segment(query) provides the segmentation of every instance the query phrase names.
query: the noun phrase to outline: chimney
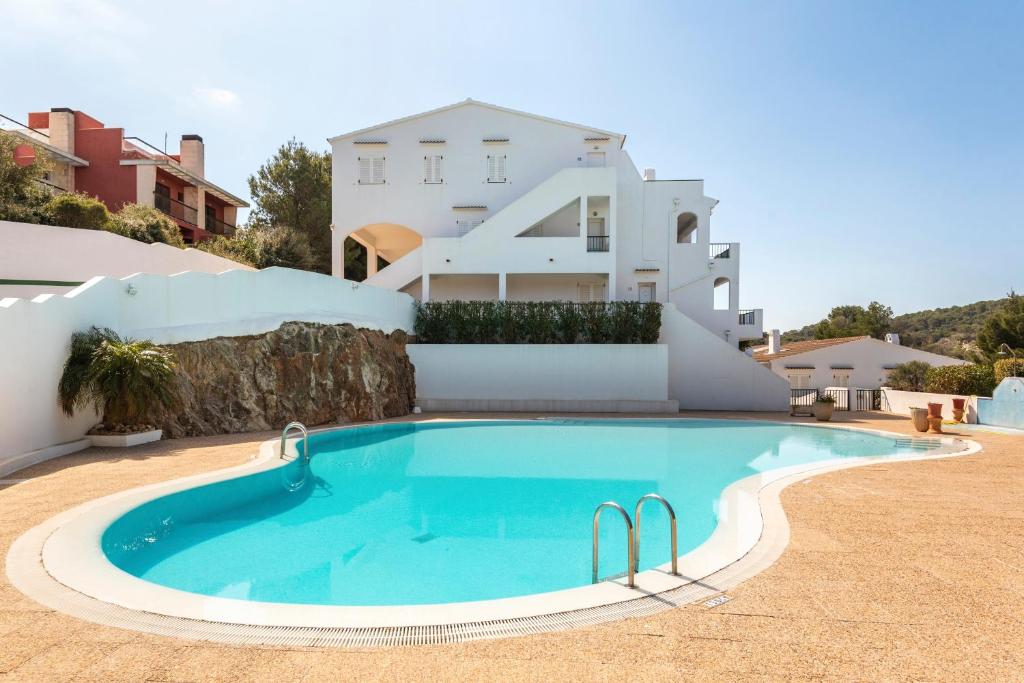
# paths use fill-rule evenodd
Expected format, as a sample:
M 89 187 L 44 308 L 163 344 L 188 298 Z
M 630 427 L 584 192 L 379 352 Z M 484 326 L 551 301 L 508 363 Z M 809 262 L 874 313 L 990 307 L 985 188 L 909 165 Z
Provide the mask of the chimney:
M 50 144 L 71 154 L 75 152 L 75 136 L 74 113 L 72 109 L 61 107 L 51 109 L 49 116 L 48 131 Z
M 205 178 L 204 171 L 204 144 L 201 136 L 194 134 L 182 135 L 180 146 L 180 163 L 182 167 L 201 178 Z
M 654 181 L 656 178 L 656 173 L 654 168 L 645 168 L 643 172 L 643 181 Z
M 778 353 L 781 349 L 781 335 L 779 329 L 772 329 L 769 334 L 768 345 L 768 353 L 773 354 Z
M 900 345 L 900 338 L 898 333 L 887 333 L 885 336 L 885 341 L 892 344 L 896 345 Z

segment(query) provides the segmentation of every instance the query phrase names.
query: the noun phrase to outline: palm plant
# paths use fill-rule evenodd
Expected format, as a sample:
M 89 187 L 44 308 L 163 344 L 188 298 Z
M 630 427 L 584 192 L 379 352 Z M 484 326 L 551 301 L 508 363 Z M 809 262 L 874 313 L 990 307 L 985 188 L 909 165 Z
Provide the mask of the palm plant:
M 139 425 L 158 408 L 172 406 L 176 397 L 173 390 L 175 368 L 172 354 L 148 340 L 121 339 L 113 330 L 92 327 L 89 331 L 75 333 L 72 337 L 70 353 L 63 370 L 58 389 L 58 401 L 64 413 L 70 416 L 77 410 L 93 406 L 102 410 L 105 424 Z

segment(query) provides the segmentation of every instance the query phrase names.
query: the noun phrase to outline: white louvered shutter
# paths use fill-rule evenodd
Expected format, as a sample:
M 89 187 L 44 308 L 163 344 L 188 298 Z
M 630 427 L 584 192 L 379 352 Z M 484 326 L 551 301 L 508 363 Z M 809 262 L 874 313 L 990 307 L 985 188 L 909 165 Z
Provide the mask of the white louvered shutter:
M 372 184 L 372 159 L 365 157 L 360 157 L 358 160 L 358 184 Z
M 471 219 L 462 219 L 455 221 L 457 222 L 458 232 L 460 237 L 465 235 L 483 223 L 483 219 L 477 218 L 473 218 Z
M 381 184 L 385 182 L 385 157 L 373 157 L 373 184 Z
M 488 155 L 487 160 L 487 181 L 491 183 L 505 183 L 507 179 L 507 155 Z
M 442 155 L 424 155 L 423 170 L 424 183 L 429 184 L 438 184 L 443 182 L 441 170 Z

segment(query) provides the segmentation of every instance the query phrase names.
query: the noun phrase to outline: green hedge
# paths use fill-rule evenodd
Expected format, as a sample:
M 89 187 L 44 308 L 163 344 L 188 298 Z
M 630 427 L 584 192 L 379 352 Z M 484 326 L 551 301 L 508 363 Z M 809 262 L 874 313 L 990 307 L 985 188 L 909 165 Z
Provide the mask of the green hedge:
M 964 365 L 960 366 L 951 366 L 933 367 L 927 371 L 925 381 L 925 392 L 964 395 L 991 396 L 996 383 L 993 367 L 988 365 Z
M 994 376 L 996 387 L 1005 377 L 1024 377 L 1024 358 L 1007 358 L 995 362 L 994 367 Z
M 608 343 L 629 344 L 657 342 L 661 325 L 661 305 L 657 303 L 619 302 L 603 303 L 535 302 L 450 301 L 421 303 L 416 306 L 415 334 L 419 343 L 450 344 L 593 344 Z

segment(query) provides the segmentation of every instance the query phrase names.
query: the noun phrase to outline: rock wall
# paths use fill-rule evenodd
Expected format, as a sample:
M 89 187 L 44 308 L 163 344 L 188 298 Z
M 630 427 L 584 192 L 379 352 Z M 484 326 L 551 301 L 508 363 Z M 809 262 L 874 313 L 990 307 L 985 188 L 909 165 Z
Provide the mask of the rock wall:
M 294 419 L 310 426 L 352 420 L 373 420 L 409 414 L 415 399 L 414 369 L 406 353 L 407 334 L 399 330 L 390 334 L 343 325 L 290 322 L 269 333 L 250 336 L 216 338 L 166 346 L 176 355 L 180 405 L 158 416 L 154 423 L 169 437 L 207 435 L 279 429 Z

